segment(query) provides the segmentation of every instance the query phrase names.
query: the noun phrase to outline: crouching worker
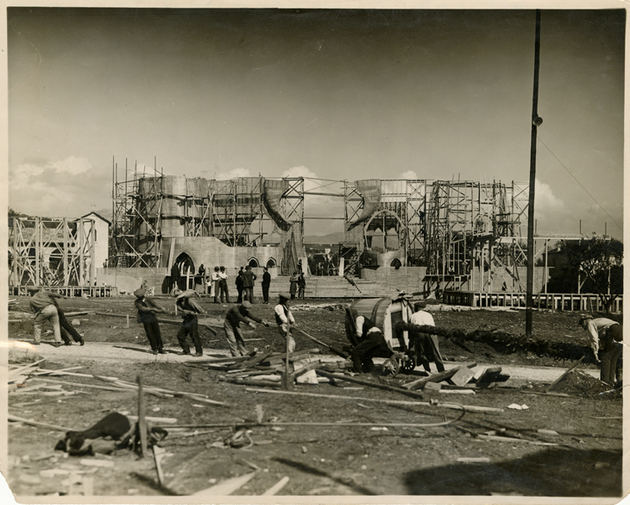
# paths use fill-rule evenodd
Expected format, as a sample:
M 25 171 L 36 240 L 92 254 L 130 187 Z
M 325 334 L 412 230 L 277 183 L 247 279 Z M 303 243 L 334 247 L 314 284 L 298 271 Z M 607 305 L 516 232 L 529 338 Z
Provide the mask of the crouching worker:
M 588 315 L 581 318 L 578 324 L 589 333 L 590 343 L 595 357 L 601 364 L 600 380 L 611 385 L 615 384 L 615 379 L 620 382 L 622 378 L 621 370 L 618 366 L 622 351 L 623 330 L 621 325 L 617 322 L 607 318 L 596 318 Z
M 240 323 L 243 322 L 254 328 L 256 327 L 253 321 L 269 326 L 270 324 L 253 315 L 249 310 L 252 306 L 249 301 L 244 301 L 239 305 L 235 306 L 228 310 L 225 317 L 224 328 L 230 349 L 231 355 L 235 357 L 248 355 L 240 329 Z
M 54 449 L 64 451 L 72 456 L 95 455 L 96 453 L 109 454 L 118 449 L 130 449 L 135 451 L 139 450 L 140 432 L 138 422 L 133 422 L 126 416 L 117 412 L 112 412 L 85 431 L 67 431 L 64 439 L 59 441 Z M 147 424 L 147 440 L 149 446 L 156 445 L 168 435 L 167 431 L 158 427 L 151 428 Z
M 190 290 L 181 293 L 176 293 L 176 306 L 178 311 L 182 316 L 182 323 L 177 335 L 177 339 L 183 351 L 183 355 L 190 355 L 190 348 L 187 339 L 187 335 L 191 336 L 196 351 L 193 356 L 198 357 L 204 356 L 198 328 L 198 314 L 207 314 L 194 298 L 200 295 L 194 290 Z
M 358 373 L 368 373 L 372 371 L 374 367 L 373 357 L 393 358 L 395 354 L 393 350 L 389 347 L 381 331 L 369 318 L 362 316 L 357 313 L 356 309 L 350 307 L 346 309 L 346 334 L 352 345 L 349 351 L 353 366 L 354 371 Z

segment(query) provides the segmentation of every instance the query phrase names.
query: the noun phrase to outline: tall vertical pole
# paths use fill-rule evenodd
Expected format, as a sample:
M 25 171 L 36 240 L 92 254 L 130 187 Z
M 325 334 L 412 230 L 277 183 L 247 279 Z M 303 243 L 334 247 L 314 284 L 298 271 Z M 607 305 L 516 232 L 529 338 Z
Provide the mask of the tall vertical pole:
M 542 119 L 538 115 L 539 63 L 540 65 L 540 36 L 541 14 L 538 8 L 536 14 L 535 43 L 534 78 L 533 89 L 532 114 L 531 145 L 530 168 L 528 218 L 527 260 L 526 311 L 526 336 L 531 336 L 532 332 L 533 300 L 534 246 L 534 209 L 535 193 L 536 171 L 536 153 L 537 129 L 542 123 Z

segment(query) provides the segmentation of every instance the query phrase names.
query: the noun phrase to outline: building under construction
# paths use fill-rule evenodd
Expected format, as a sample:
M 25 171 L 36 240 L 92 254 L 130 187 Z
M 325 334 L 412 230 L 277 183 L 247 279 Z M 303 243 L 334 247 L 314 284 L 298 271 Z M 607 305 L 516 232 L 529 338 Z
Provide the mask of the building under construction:
M 524 292 L 524 283 L 519 276 L 519 269 L 524 266 L 528 186 L 497 182 L 373 179 L 350 182 L 314 179 L 249 177 L 221 180 L 166 175 L 156 170 L 148 174 L 124 167 L 124 180 L 114 162 L 113 173 L 113 217 L 110 245 L 109 266 L 119 268 L 143 267 L 165 269 L 174 277 L 181 275 L 193 276 L 200 265 L 223 265 L 232 270 L 244 265 L 275 267 L 277 275 L 290 275 L 301 263 L 308 276 L 322 274 L 317 268 L 308 269 L 309 258 L 304 245 L 304 222 L 316 218 L 317 209 L 308 207 L 318 197 L 338 199 L 345 215 L 334 218 L 343 221 L 343 238 L 337 246 L 334 269 L 324 272 L 350 280 L 365 277 L 380 267 L 417 267 L 423 271 L 421 284 L 415 289 L 427 292 L 448 289 L 482 291 L 496 289 L 496 283 L 511 291 Z

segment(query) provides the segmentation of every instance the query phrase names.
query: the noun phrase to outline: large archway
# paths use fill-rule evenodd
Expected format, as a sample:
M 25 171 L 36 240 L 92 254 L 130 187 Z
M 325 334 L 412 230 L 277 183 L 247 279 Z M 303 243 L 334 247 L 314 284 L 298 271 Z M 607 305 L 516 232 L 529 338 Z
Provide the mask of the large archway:
M 188 289 L 195 289 L 195 273 L 196 271 L 194 263 L 191 257 L 186 253 L 182 253 L 176 258 L 171 270 L 171 291 L 176 288 L 184 291 Z

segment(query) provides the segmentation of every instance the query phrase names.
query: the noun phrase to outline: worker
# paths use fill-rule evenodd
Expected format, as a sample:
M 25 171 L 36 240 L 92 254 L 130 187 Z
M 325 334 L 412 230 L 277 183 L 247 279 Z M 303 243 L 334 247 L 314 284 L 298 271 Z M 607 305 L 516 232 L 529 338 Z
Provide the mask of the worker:
M 386 341 L 381 330 L 368 318 L 359 314 L 353 306 L 346 309 L 346 330 L 348 338 L 352 344 L 350 351 L 350 357 L 352 361 L 354 371 L 358 373 L 370 373 L 374 368 L 373 357 L 393 358 L 395 354 Z
M 167 313 L 164 309 L 156 304 L 152 299 L 146 296 L 146 289 L 140 288 L 133 292 L 136 297 L 135 306 L 138 311 L 137 321 L 143 324 L 145 332 L 150 344 L 152 354 L 165 354 L 163 346 L 159 324 L 155 312 Z
M 269 326 L 269 323 L 253 315 L 250 311 L 252 306 L 250 302 L 246 300 L 239 305 L 234 306 L 227 311 L 224 322 L 224 328 L 230 349 L 231 355 L 235 357 L 248 355 L 241 332 L 240 327 L 241 322 L 248 324 L 252 328 L 256 327 L 253 321 Z
M 243 274 L 243 299 L 249 301 L 250 303 L 254 303 L 254 295 L 253 295 L 255 283 L 257 277 L 253 271 L 251 265 L 247 265 Z
M 292 354 L 295 350 L 296 344 L 291 332 L 292 326 L 296 326 L 296 323 L 292 313 L 288 305 L 289 299 L 289 295 L 279 294 L 279 303 L 275 306 L 274 310 L 276 322 L 280 333 L 286 342 L 286 351 Z
M 57 307 L 54 299 L 63 296 L 52 292 L 47 292 L 42 289 L 32 296 L 29 302 L 31 310 L 35 315 L 34 322 L 34 345 L 40 345 L 42 327 L 45 321 L 49 321 L 53 327 L 54 339 L 53 346 L 58 347 L 62 345 L 62 341 L 59 318 Z
M 261 286 L 262 286 L 263 299 L 263 303 L 268 304 L 269 302 L 269 292 L 271 281 L 271 275 L 269 272 L 267 267 L 263 267 L 263 273 Z
M 577 324 L 589 333 L 590 345 L 596 360 L 601 365 L 600 380 L 607 384 L 614 385 L 616 380 L 621 382 L 621 371 L 618 366 L 619 360 L 622 354 L 622 346 L 623 334 L 622 325 L 615 321 L 607 318 L 594 318 L 590 315 L 582 316 Z
M 78 343 L 82 346 L 86 343 L 85 342 L 82 334 L 79 333 L 69 321 L 68 321 L 64 312 L 59 305 L 56 298 L 53 298 L 53 302 L 57 308 L 59 320 L 60 328 L 60 334 L 65 346 L 72 345 L 72 341 L 70 339 L 68 335 L 69 334 L 73 337 L 74 341 Z M 61 296 L 60 296 L 60 298 L 66 298 Z
M 439 343 L 437 335 L 424 333 L 416 330 L 410 330 L 410 347 L 413 348 L 417 364 L 421 364 L 426 372 L 430 373 L 430 362 L 434 362 L 439 373 L 445 370 L 442 356 L 439 349 Z M 431 326 L 435 326 L 434 318 L 430 313 L 424 310 L 426 303 L 417 301 L 414 305 L 414 312 L 411 316 L 409 323 L 420 326 L 424 325 Z
M 295 300 L 298 289 L 298 275 L 297 271 L 294 271 L 290 277 L 289 279 L 290 287 L 289 294 L 290 292 L 290 298 Z
M 237 302 L 235 302 L 239 304 L 243 302 L 244 283 L 244 278 L 243 273 L 244 275 L 243 267 L 240 267 L 240 269 L 236 276 L 235 283 L 237 291 L 238 296 L 237 297 Z
M 221 278 L 220 275 L 219 266 L 215 266 L 213 271 L 211 275 L 211 282 L 212 284 L 211 291 L 214 297 L 214 303 L 219 303 L 220 286 L 220 282 Z
M 187 340 L 187 335 L 191 336 L 196 351 L 193 357 L 199 357 L 203 356 L 203 350 L 199 335 L 198 324 L 198 314 L 207 314 L 194 298 L 199 296 L 198 292 L 191 290 L 176 294 L 176 306 L 177 310 L 182 316 L 182 323 L 177 334 L 177 339 L 182 349 L 184 355 L 190 355 L 190 349 Z
M 220 300 L 222 304 L 225 300 L 225 303 L 230 303 L 229 300 L 228 279 L 228 275 L 224 266 L 220 266 L 219 277 L 219 286 Z

